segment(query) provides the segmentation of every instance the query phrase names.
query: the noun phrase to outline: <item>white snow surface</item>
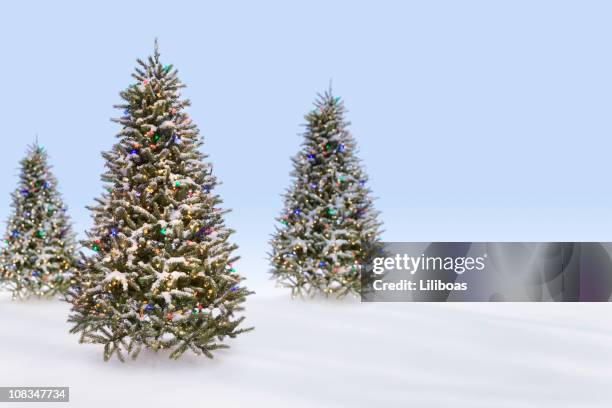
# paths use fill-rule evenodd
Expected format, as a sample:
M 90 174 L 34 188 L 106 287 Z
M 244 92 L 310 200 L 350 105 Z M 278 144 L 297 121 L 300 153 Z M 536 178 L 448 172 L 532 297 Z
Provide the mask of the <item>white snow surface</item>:
M 362 304 L 357 301 L 293 300 L 281 289 L 251 296 L 247 303 L 247 324 L 257 328 L 230 341 L 231 349 L 218 352 L 213 360 L 186 353 L 180 361 L 169 360 L 166 353 L 143 352 L 136 362 L 103 361 L 101 345 L 79 345 L 77 336 L 68 334 L 68 305 L 59 301 L 11 301 L 7 294 L 0 295 L 2 322 L 0 326 L 0 386 L 70 386 L 70 404 L 59 405 L 75 407 L 363 407 L 484 407 L 610 407 L 612 376 L 612 304 L 538 303 L 439 304 L 425 303 Z M 46 405 L 17 403 L 17 407 Z

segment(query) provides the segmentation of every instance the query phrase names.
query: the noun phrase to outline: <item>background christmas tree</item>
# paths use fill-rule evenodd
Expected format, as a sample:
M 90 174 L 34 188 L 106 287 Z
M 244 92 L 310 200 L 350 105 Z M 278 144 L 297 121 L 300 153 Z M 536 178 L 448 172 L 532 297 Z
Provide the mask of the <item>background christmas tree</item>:
M 294 295 L 322 293 L 342 297 L 349 293 L 357 294 L 361 288 L 360 271 L 378 249 L 379 224 L 366 183 L 367 179 L 355 155 L 356 143 L 346 128 L 349 123 L 344 120 L 345 109 L 343 103 L 329 91 L 315 101 L 315 109 L 304 117 L 307 121 L 302 150 L 292 159 L 294 166 L 292 173 L 293 184 L 285 196 L 285 209 L 272 240 L 271 262 L 273 267 L 272 274 L 281 285 L 291 288 Z
M 0 269 L 3 285 L 13 292 L 13 298 L 26 298 L 32 295 L 40 297 L 51 297 L 58 294 L 65 294 L 71 282 L 75 260 L 74 238 L 63 202 L 57 190 L 57 182 L 50 169 L 47 154 L 37 142 L 29 148 L 25 158 L 21 160 L 21 171 L 19 185 L 12 195 L 12 213 L 7 223 L 7 231 L 3 247 L 0 251 Z
M 218 182 L 211 172 L 212 166 L 204 162 L 205 157 L 198 149 L 202 143 L 196 127 L 184 111 L 190 101 L 180 98 L 179 90 L 184 87 L 172 65 L 161 65 L 156 41 L 154 54 L 146 62 L 139 60 L 133 77 L 138 81 L 120 94 L 125 103 L 115 106 L 123 110 L 123 117 L 114 120 L 122 125 L 118 142 L 105 154 L 107 170 L 102 177 L 107 190 L 91 209 L 95 223 L 83 245 L 95 252 L 84 257 L 79 273 L 80 284 L 72 294 L 73 312 L 69 320 L 75 324 L 71 332 L 81 334 L 81 342 L 104 343 L 104 358 L 109 359 L 114 353 L 123 361 L 125 352 L 135 358 L 144 346 L 153 350 L 172 349 L 171 358 L 178 358 L 186 350 L 212 357 L 211 350 L 229 347 L 222 342 L 226 336 L 233 337 L 247 330 L 237 328 L 245 317 L 236 315 L 249 291 L 238 284 L 243 280 L 232 265 L 238 258 L 231 254 L 237 247 L 227 241 L 232 233 L 224 224 L 220 198 L 212 192 Z

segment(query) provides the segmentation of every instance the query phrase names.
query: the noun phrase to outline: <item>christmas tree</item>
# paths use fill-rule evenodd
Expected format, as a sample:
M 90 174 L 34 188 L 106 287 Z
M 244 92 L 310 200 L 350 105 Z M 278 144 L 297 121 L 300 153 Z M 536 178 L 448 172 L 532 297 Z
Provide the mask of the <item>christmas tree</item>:
M 81 342 L 103 343 L 105 361 L 115 355 L 123 362 L 126 354 L 135 358 L 144 347 L 154 350 L 171 349 L 170 358 L 179 358 L 187 349 L 212 358 L 212 350 L 229 347 L 222 342 L 227 337 L 231 338 L 250 329 L 237 328 L 244 319 L 242 303 L 250 292 L 240 284 L 243 279 L 232 264 L 238 259 L 233 253 L 237 246 L 228 242 L 233 231 L 224 226 L 223 215 L 228 211 L 220 209 L 221 200 L 213 191 L 217 183 L 205 155 L 198 150 L 202 143 L 198 130 L 185 111 L 190 101 L 180 98 L 181 82 L 173 65 L 162 65 L 156 41 L 154 53 L 146 61 L 140 60 L 133 76 L 137 82 L 120 93 L 124 103 L 115 106 L 123 111 L 123 116 L 114 120 L 123 126 L 117 136 L 119 140 L 109 152 L 104 153 L 107 170 L 102 177 L 106 191 L 91 208 L 94 224 L 83 244 L 94 252 L 83 255 L 78 279 L 80 284 L 72 294 L 73 312 L 69 319 L 74 325 L 71 332 L 81 334 Z
M 345 110 L 343 102 L 329 90 L 315 101 L 315 109 L 305 116 L 307 122 L 301 151 L 293 158 L 292 186 L 285 195 L 285 208 L 272 240 L 271 262 L 273 267 L 272 274 L 280 285 L 291 288 L 293 295 L 313 295 L 317 293 L 342 297 L 350 293 L 357 295 L 361 286 L 360 276 L 362 268 L 378 249 L 380 224 L 377 220 L 378 212 L 374 210 L 366 177 L 355 154 L 356 143 L 347 129 L 349 123 L 344 120 Z
M 25 158 L 21 160 L 21 171 L 19 185 L 12 195 L 12 213 L 7 223 L 7 232 L 3 246 L 0 252 L 0 270 L 3 286 L 12 291 L 13 297 L 23 299 L 33 295 L 40 297 L 49 297 L 65 294 L 70 286 L 75 262 L 74 238 L 64 204 L 57 190 L 57 181 L 52 174 L 46 151 L 36 142 L 29 149 Z

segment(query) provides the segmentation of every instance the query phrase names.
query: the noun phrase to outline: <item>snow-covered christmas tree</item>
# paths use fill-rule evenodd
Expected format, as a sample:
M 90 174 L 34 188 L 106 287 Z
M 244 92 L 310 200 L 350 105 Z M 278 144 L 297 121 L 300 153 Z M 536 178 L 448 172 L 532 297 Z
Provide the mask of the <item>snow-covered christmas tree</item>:
M 3 286 L 11 290 L 14 298 L 26 298 L 32 295 L 40 297 L 49 297 L 65 294 L 70 285 L 75 264 L 75 245 L 74 238 L 64 204 L 57 189 L 57 182 L 52 173 L 45 150 L 36 141 L 29 149 L 25 158 L 20 161 L 21 169 L 19 185 L 12 195 L 12 213 L 7 223 L 7 231 L 3 246 L 0 251 L 0 273 Z
M 170 358 L 179 358 L 186 350 L 212 357 L 212 350 L 229 347 L 222 341 L 227 337 L 233 337 L 249 329 L 238 327 L 244 319 L 242 304 L 250 293 L 241 283 L 243 279 L 236 271 L 234 263 L 238 258 L 232 253 L 237 247 L 228 241 L 233 231 L 225 227 L 220 197 L 213 192 L 218 180 L 212 175 L 212 165 L 204 161 L 206 156 L 198 150 L 202 143 L 198 130 L 185 111 L 190 102 L 180 97 L 181 84 L 173 65 L 162 65 L 156 41 L 154 54 L 145 61 L 140 60 L 133 76 L 136 82 L 120 94 L 125 103 L 115 106 L 123 111 L 123 116 L 114 120 L 122 126 L 112 150 L 103 154 L 108 170 L 101 176 L 107 190 L 91 209 L 95 223 L 83 244 L 94 252 L 85 254 L 79 272 L 80 284 L 72 294 L 73 311 L 69 320 L 75 324 L 71 332 L 81 334 L 81 342 L 104 343 L 104 359 L 116 355 L 122 362 L 126 354 L 135 358 L 143 347 L 154 350 L 171 349 Z
M 273 267 L 272 274 L 280 285 L 291 288 L 293 295 L 312 295 L 319 293 L 341 297 L 349 293 L 358 294 L 361 286 L 360 271 L 378 249 L 380 224 L 377 220 L 378 212 L 374 209 L 369 189 L 366 185 L 367 179 L 355 155 L 356 143 L 347 129 L 349 123 L 344 120 L 345 108 L 339 97 L 333 97 L 331 89 L 315 101 L 315 109 L 305 116 L 307 122 L 301 151 L 292 159 L 294 166 L 292 173 L 293 183 L 285 196 L 285 208 L 272 240 L 271 262 Z

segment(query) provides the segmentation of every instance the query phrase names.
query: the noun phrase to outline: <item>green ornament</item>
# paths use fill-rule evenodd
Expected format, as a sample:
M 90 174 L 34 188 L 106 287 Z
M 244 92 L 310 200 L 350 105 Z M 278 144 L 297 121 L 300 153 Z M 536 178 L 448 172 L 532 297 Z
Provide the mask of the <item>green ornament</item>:
M 99 249 L 99 247 L 98 246 L 94 244 L 92 248 L 92 250 L 97 252 Z
M 166 228 L 162 228 L 160 231 L 160 232 L 162 235 L 166 235 Z
M 166 64 L 163 68 L 163 70 L 166 74 L 167 73 L 172 69 L 173 65 L 171 64 L 167 65 Z
M 160 135 L 157 133 L 155 133 L 154 136 L 154 141 L 156 142 L 160 139 Z
M 343 176 L 341 176 L 338 178 L 339 182 L 343 182 L 345 181 L 345 177 Z
M 40 230 L 36 232 L 36 234 L 38 237 L 42 237 L 44 234 L 44 232 Z
M 181 185 L 179 181 L 178 181 L 176 182 L 175 183 L 175 187 L 180 187 L 180 185 Z
M 333 100 L 335 104 L 338 104 L 339 100 L 340 102 L 340 97 L 335 97 Z
M 334 215 L 336 214 L 336 210 L 335 209 L 331 209 L 331 208 L 327 210 L 328 214 L 330 215 Z

